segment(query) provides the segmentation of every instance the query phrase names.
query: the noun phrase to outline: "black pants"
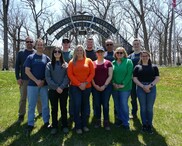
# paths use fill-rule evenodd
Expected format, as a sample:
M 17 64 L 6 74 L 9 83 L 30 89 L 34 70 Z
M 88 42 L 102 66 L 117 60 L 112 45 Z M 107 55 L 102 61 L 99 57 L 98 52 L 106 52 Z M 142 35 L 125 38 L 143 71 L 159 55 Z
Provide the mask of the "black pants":
M 58 128 L 58 105 L 60 102 L 61 117 L 62 127 L 64 127 L 62 128 L 67 127 L 67 106 L 68 92 L 68 88 L 65 88 L 61 94 L 60 94 L 55 90 L 49 90 L 49 97 L 51 105 L 51 109 L 52 123 L 53 128 Z
M 134 115 L 134 117 L 137 113 L 138 108 L 137 101 L 136 87 L 136 85 L 133 81 L 132 83 L 132 87 L 131 94 L 131 99 L 132 111 L 132 115 Z

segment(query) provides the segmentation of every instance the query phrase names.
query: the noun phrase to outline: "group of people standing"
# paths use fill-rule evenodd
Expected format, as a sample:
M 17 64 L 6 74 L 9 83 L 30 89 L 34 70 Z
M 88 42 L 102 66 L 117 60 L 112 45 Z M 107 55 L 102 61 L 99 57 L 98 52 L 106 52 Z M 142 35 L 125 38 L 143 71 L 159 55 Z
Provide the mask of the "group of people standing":
M 149 52 L 141 51 L 139 39 L 135 39 L 133 43 L 134 51 L 129 57 L 126 51 L 123 47 L 119 47 L 114 50 L 114 42 L 110 39 L 105 40 L 105 49 L 101 47 L 94 49 L 94 42 L 93 38 L 88 38 L 86 44 L 87 44 L 85 48 L 81 45 L 77 45 L 74 50 L 70 50 L 70 41 L 67 37 L 62 39 L 62 48 L 56 47 L 52 50 L 51 59 L 43 53 L 44 49 L 44 45 L 43 40 L 39 39 L 36 41 L 35 46 L 36 52 L 31 49 L 30 44 L 31 43 L 33 49 L 33 41 L 30 37 L 26 37 L 26 43 L 27 49 L 19 52 L 17 58 L 15 71 L 18 84 L 20 85 L 20 89 L 22 88 L 19 80 L 28 82 L 24 88 L 25 91 L 27 86 L 27 94 L 21 90 L 21 99 L 28 97 L 28 123 L 27 134 L 30 134 L 34 126 L 35 111 L 35 107 L 40 98 L 42 109 L 42 115 L 45 127 L 50 128 L 49 119 L 49 102 L 50 100 L 52 121 L 51 128 L 51 134 L 56 134 L 58 131 L 58 103 L 60 103 L 62 129 L 64 133 L 68 133 L 67 102 L 69 97 L 69 117 L 74 120 L 76 133 L 81 134 L 89 131 L 88 125 L 88 121 L 90 114 L 90 95 L 92 95 L 92 105 L 94 116 L 94 127 L 97 128 L 101 127 L 103 121 L 104 128 L 108 131 L 110 130 L 109 111 L 109 103 L 111 95 L 112 95 L 114 103 L 114 113 L 116 126 L 121 126 L 125 129 L 130 129 L 129 122 L 129 110 L 128 101 L 130 94 L 132 98 L 132 114 L 134 119 L 137 114 L 137 102 L 136 98 L 138 97 L 140 105 L 142 124 L 142 130 L 152 133 L 153 107 L 156 96 L 156 85 L 159 80 L 159 72 L 157 67 L 151 63 Z M 23 111 L 19 110 L 19 117 L 18 121 L 22 123 L 25 112 L 26 102 L 24 102 Z M 102 115 L 102 108 L 103 110 L 103 120 L 101 119 Z

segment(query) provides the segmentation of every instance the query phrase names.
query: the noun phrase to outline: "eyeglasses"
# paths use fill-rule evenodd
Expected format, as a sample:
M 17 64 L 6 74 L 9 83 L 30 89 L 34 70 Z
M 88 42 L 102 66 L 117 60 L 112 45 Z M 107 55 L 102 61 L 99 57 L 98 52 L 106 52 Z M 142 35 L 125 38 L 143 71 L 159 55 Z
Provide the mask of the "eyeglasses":
M 106 44 L 106 46 L 113 46 L 113 44 Z
M 57 50 L 59 51 L 54 51 L 54 53 L 61 53 L 61 51 Z
M 33 41 L 26 41 L 26 43 L 33 43 Z
M 123 54 L 123 52 L 116 52 L 116 54 Z
M 140 56 L 144 58 L 145 57 L 150 57 L 147 55 L 143 56 Z

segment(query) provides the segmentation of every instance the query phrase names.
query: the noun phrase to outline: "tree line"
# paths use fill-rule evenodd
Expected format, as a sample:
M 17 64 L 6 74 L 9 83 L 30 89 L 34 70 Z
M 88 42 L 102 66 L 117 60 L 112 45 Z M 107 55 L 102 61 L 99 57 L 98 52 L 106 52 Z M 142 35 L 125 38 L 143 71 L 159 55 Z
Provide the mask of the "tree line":
M 181 63 L 182 51 L 182 21 L 181 23 L 182 15 L 182 0 L 175 1 L 151 0 L 101 0 L 58 0 L 53 2 L 44 0 L 39 1 L 31 0 L 0 0 L 0 39 L 4 41 L 3 51 L 4 49 L 3 58 L 2 70 L 7 70 L 14 65 L 17 53 L 23 46 L 25 37 L 29 35 L 35 38 L 43 37 L 46 44 L 49 44 L 51 39 L 54 39 L 54 35 L 48 36 L 45 31 L 54 24 L 64 18 L 75 15 L 86 14 L 98 17 L 108 22 L 118 29 L 119 34 L 130 43 L 132 39 L 137 37 L 141 38 L 143 48 L 151 52 L 153 61 L 157 64 L 166 66 Z M 82 42 L 89 34 L 85 35 L 77 35 L 77 32 L 70 31 L 65 35 L 74 40 L 73 43 L 77 44 Z M 96 37 L 98 44 L 103 44 L 105 38 L 98 34 L 93 32 Z M 117 43 L 117 36 L 111 35 L 111 38 Z M 174 6 L 174 2 L 176 2 Z

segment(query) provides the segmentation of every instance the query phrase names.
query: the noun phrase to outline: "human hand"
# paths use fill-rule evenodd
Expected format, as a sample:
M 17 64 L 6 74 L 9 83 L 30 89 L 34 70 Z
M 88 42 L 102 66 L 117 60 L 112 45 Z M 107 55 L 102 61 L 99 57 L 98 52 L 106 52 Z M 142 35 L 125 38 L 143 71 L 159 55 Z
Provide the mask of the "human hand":
M 22 79 L 18 79 L 17 82 L 17 84 L 21 86 L 23 82 Z
M 60 95 L 63 91 L 59 86 L 56 90 Z

